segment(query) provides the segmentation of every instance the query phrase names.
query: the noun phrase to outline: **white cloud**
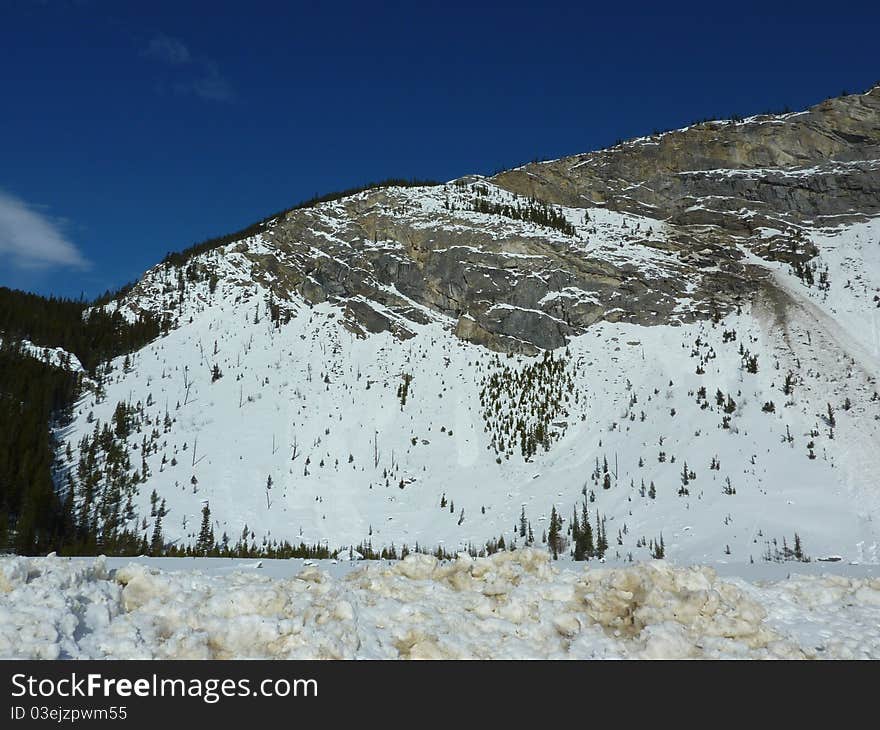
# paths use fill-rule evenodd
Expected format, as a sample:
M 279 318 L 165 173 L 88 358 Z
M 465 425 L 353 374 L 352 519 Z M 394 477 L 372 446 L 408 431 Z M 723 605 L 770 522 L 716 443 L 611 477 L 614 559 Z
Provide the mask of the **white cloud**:
M 181 40 L 160 34 L 152 38 L 144 52 L 145 56 L 151 58 L 173 65 L 184 65 L 190 62 L 191 56 L 188 48 Z
M 41 269 L 58 266 L 80 269 L 89 268 L 90 264 L 82 255 L 75 245 L 69 241 L 54 223 L 17 198 L 0 192 L 0 262 L 11 262 L 12 266 L 22 269 Z
M 193 56 L 187 46 L 181 40 L 162 34 L 153 37 L 142 53 L 143 56 L 175 68 L 167 70 L 166 75 L 170 77 L 168 85 L 178 94 L 197 97 L 207 101 L 228 102 L 235 100 L 235 92 L 228 80 L 222 75 L 217 64 L 209 58 Z M 164 80 L 160 86 L 165 86 Z
M 217 101 L 231 101 L 234 97 L 234 92 L 231 86 L 228 82 L 220 73 L 216 66 L 212 63 L 206 62 L 204 66 L 205 71 L 192 82 L 192 92 L 201 98 L 206 100 Z

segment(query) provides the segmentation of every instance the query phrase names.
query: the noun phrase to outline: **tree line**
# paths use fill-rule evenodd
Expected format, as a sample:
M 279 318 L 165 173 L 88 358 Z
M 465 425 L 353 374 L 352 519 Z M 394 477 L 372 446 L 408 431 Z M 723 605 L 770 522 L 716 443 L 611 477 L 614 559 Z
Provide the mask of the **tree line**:
M 94 302 L 42 296 L 0 287 L 0 442 L 0 549 L 10 549 L 23 554 L 36 554 L 53 550 L 60 551 L 75 544 L 94 542 L 93 537 L 77 533 L 72 492 L 54 481 L 57 445 L 53 434 L 71 421 L 73 405 L 82 392 L 83 374 L 65 366 L 58 367 L 22 345 L 24 339 L 42 347 L 60 347 L 78 358 L 87 372 L 100 379 L 98 364 L 119 355 L 138 349 L 162 332 L 162 322 L 146 313 L 131 323 L 114 308 L 95 307 L 95 302 L 108 303 L 115 295 L 105 295 Z

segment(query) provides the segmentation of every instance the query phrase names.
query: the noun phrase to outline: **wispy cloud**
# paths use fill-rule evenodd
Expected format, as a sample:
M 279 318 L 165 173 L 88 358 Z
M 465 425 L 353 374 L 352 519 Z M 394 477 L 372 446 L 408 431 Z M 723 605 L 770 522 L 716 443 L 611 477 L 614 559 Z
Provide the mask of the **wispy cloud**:
M 201 72 L 192 78 L 177 83 L 174 87 L 177 92 L 185 94 L 192 94 L 207 101 L 230 102 L 234 100 L 235 94 L 232 87 L 213 62 L 205 61 L 198 62 L 201 67 Z
M 160 88 L 170 88 L 177 94 L 194 96 L 207 101 L 230 102 L 235 99 L 235 90 L 221 72 L 218 65 L 211 59 L 194 55 L 186 44 L 179 39 L 162 34 L 156 34 L 149 42 L 142 52 L 143 56 L 169 67 L 170 78 L 162 81 Z
M 51 267 L 68 267 L 82 270 L 90 267 L 90 263 L 86 260 L 74 244 L 67 239 L 55 223 L 16 197 L 0 192 L 0 260 L 9 261 L 13 267 L 21 269 L 45 269 Z
M 151 39 L 143 53 L 144 56 L 173 65 L 181 65 L 188 64 L 192 58 L 188 47 L 180 40 L 161 34 L 160 34 Z

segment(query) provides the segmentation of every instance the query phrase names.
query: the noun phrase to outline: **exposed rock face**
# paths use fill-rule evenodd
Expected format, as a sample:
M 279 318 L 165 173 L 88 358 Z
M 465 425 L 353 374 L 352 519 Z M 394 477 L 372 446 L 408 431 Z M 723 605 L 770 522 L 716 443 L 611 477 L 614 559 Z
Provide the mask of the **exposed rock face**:
M 800 229 L 835 224 L 880 212 L 880 86 L 867 93 L 828 100 L 804 112 L 736 121 L 702 123 L 682 130 L 629 141 L 606 150 L 518 168 L 488 179 L 472 176 L 437 187 L 375 189 L 331 203 L 291 212 L 265 232 L 259 245 L 237 245 L 254 264 L 248 276 L 270 285 L 279 300 L 299 298 L 311 304 L 338 303 L 345 325 L 357 335 L 385 331 L 409 338 L 413 324 L 444 317 L 459 337 L 501 351 L 528 353 L 563 346 L 570 337 L 599 320 L 626 321 L 649 325 L 691 320 L 725 313 L 763 286 L 761 269 L 744 263 L 746 252 L 799 266 L 816 254 Z M 522 214 L 531 199 L 562 207 L 556 222 Z
M 855 210 L 870 214 L 880 210 L 880 86 L 867 93 L 829 99 L 803 112 L 776 116 L 757 116 L 741 122 L 706 122 L 681 130 L 625 142 L 605 151 L 526 166 L 499 174 L 494 181 L 509 189 L 557 203 L 579 206 L 601 204 L 613 209 L 638 212 L 680 223 L 718 223 L 724 227 L 760 223 L 762 218 L 796 222 L 848 214 Z M 745 215 L 731 215 L 742 210 L 750 211 Z
M 295 294 L 312 304 L 327 301 L 339 303 L 346 323 L 357 335 L 386 330 L 407 338 L 412 323 L 445 316 L 460 337 L 496 350 L 529 354 L 566 345 L 567 337 L 601 319 L 633 321 L 647 324 L 692 319 L 728 309 L 749 286 L 740 252 L 715 244 L 710 235 L 700 240 L 698 255 L 692 255 L 695 238 L 643 217 L 615 215 L 597 222 L 579 220 L 575 235 L 499 215 L 488 215 L 467 210 L 483 187 L 485 199 L 515 201 L 513 194 L 494 186 L 474 182 L 427 188 L 395 188 L 366 193 L 312 210 L 294 212 L 263 236 L 271 253 L 252 254 L 255 279 L 270 282 L 281 299 Z M 699 273 L 705 267 L 712 267 L 712 277 Z M 569 216 L 583 217 L 583 211 L 566 211 Z M 721 288 L 714 281 L 720 278 L 729 281 Z

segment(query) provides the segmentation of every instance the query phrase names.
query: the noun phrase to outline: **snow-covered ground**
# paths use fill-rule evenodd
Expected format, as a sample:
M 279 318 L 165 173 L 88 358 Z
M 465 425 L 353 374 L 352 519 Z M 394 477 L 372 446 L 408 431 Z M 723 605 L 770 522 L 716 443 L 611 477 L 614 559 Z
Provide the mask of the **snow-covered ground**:
M 880 578 L 877 567 L 838 563 L 795 574 L 777 573 L 784 566 L 761 564 L 737 566 L 738 575 L 721 578 L 709 567 L 677 567 L 661 560 L 617 567 L 552 561 L 546 551 L 522 549 L 475 560 L 466 556 L 445 563 L 424 555 L 412 555 L 401 561 L 363 564 L 291 561 L 157 560 L 37 558 L 0 558 L 0 658 L 753 658 L 880 658 Z
M 30 356 L 52 366 L 81 373 L 85 371 L 77 356 L 59 347 L 42 347 L 37 345 L 26 339 L 21 339 L 16 342 L 20 346 L 22 353 Z M 0 345 L 4 340 L 0 335 Z

